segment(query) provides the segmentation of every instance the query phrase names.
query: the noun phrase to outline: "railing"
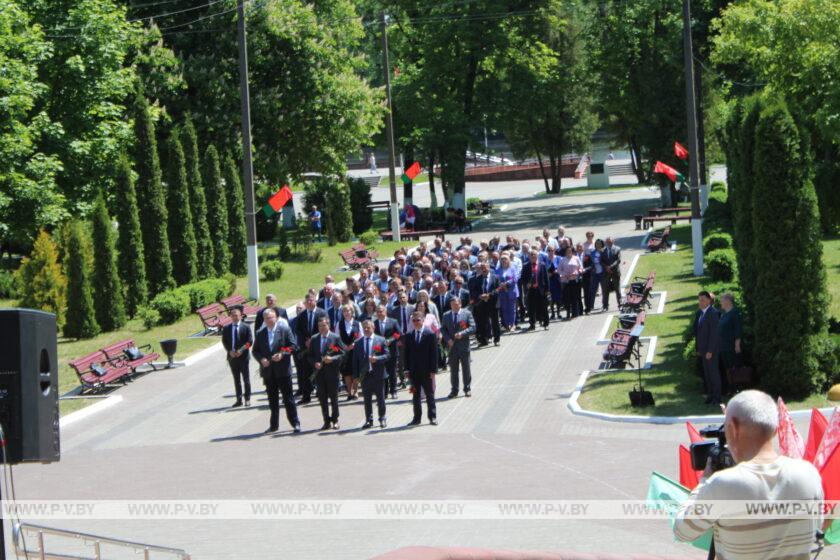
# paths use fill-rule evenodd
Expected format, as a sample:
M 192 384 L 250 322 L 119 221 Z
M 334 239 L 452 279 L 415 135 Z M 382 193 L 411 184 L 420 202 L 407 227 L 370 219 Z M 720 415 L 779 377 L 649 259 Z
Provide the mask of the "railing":
M 103 558 L 102 548 L 106 545 L 120 547 L 132 550 L 136 554 L 142 553 L 144 560 L 151 560 L 151 553 L 166 555 L 182 560 L 190 560 L 190 555 L 181 549 L 171 548 L 105 537 L 73 531 L 64 530 L 24 523 L 15 524 L 13 531 L 13 537 L 16 554 L 29 558 L 43 560 L 99 560 Z M 93 546 L 93 556 L 83 556 L 53 552 L 47 552 L 45 548 L 45 539 L 46 535 L 80 541 L 82 546 Z M 25 544 L 31 534 L 38 547 L 34 549 L 28 549 Z

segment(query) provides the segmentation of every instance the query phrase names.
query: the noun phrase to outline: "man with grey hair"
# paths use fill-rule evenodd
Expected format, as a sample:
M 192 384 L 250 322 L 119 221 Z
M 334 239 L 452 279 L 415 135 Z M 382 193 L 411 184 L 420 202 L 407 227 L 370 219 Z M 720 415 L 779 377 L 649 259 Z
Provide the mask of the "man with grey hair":
M 808 559 L 821 521 L 820 509 L 823 496 L 821 478 L 815 467 L 809 462 L 778 455 L 772 443 L 778 427 L 778 409 L 770 396 L 758 390 L 747 390 L 733 397 L 726 408 L 724 426 L 728 448 L 737 465 L 714 473 L 709 462 L 699 484 L 680 508 L 673 528 L 676 539 L 691 542 L 713 527 L 715 550 L 719 558 L 752 560 L 787 559 Z M 770 519 L 748 515 L 747 502 L 804 502 L 812 507 L 813 515 Z

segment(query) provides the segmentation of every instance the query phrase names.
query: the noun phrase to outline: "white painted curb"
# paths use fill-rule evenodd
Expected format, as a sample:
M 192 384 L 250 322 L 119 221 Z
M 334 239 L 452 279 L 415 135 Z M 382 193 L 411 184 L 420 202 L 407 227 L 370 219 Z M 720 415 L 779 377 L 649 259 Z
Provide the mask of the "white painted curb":
M 60 418 L 60 428 L 66 428 L 67 426 L 113 406 L 123 401 L 123 396 L 119 394 L 111 395 L 94 404 L 82 409 L 69 414 Z

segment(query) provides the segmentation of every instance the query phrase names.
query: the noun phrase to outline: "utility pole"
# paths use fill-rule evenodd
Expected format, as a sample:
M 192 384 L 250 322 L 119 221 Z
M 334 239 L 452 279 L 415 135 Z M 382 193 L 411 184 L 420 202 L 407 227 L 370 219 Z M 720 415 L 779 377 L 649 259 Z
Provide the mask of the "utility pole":
M 259 272 L 256 230 L 252 159 L 250 105 L 248 69 L 246 25 L 244 5 L 244 0 L 238 0 L 237 6 L 238 16 L 238 33 L 241 115 L 242 138 L 243 144 L 243 176 L 247 246 L 247 262 L 249 298 L 259 301 Z
M 694 259 L 694 276 L 701 276 L 704 269 L 702 239 L 702 222 L 700 202 L 699 167 L 699 155 L 697 131 L 693 51 L 691 29 L 690 0 L 683 0 L 684 69 L 685 75 L 689 154 L 688 160 L 692 215 L 691 223 L 692 231 L 692 244 Z
M 387 34 L 387 17 L 384 10 L 381 15 L 381 23 L 385 81 L 387 104 L 386 127 L 386 132 L 389 150 L 389 171 L 391 228 L 393 241 L 401 242 L 397 197 L 395 167 L 395 147 L 393 127 L 392 106 L 389 53 Z

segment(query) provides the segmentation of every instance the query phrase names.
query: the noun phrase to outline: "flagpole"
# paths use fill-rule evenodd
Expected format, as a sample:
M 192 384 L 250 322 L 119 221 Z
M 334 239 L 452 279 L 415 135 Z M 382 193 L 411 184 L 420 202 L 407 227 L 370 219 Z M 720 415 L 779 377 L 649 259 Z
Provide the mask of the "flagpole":
M 693 268 L 694 276 L 702 276 L 704 272 L 702 237 L 702 224 L 700 196 L 698 157 L 699 153 L 697 132 L 693 52 L 691 29 L 690 0 L 683 0 L 684 65 L 686 88 L 686 102 L 689 150 L 688 159 L 692 215 L 691 224 L 692 232 Z
M 381 15 L 381 20 L 384 66 L 387 108 L 386 121 L 386 132 L 389 150 L 389 168 L 390 202 L 391 225 L 392 239 L 397 242 L 401 242 L 401 235 L 399 221 L 399 212 L 397 200 L 396 178 L 395 171 L 395 146 L 393 128 L 392 105 L 389 53 L 387 34 L 387 22 L 384 10 Z
M 243 178 L 245 205 L 247 249 L 247 264 L 249 297 L 253 300 L 259 300 L 259 270 L 256 231 L 256 225 L 253 180 L 249 89 L 246 24 L 243 0 L 238 0 L 237 4 L 238 18 L 238 37 L 241 108 L 242 106 L 241 122 L 243 141 Z

